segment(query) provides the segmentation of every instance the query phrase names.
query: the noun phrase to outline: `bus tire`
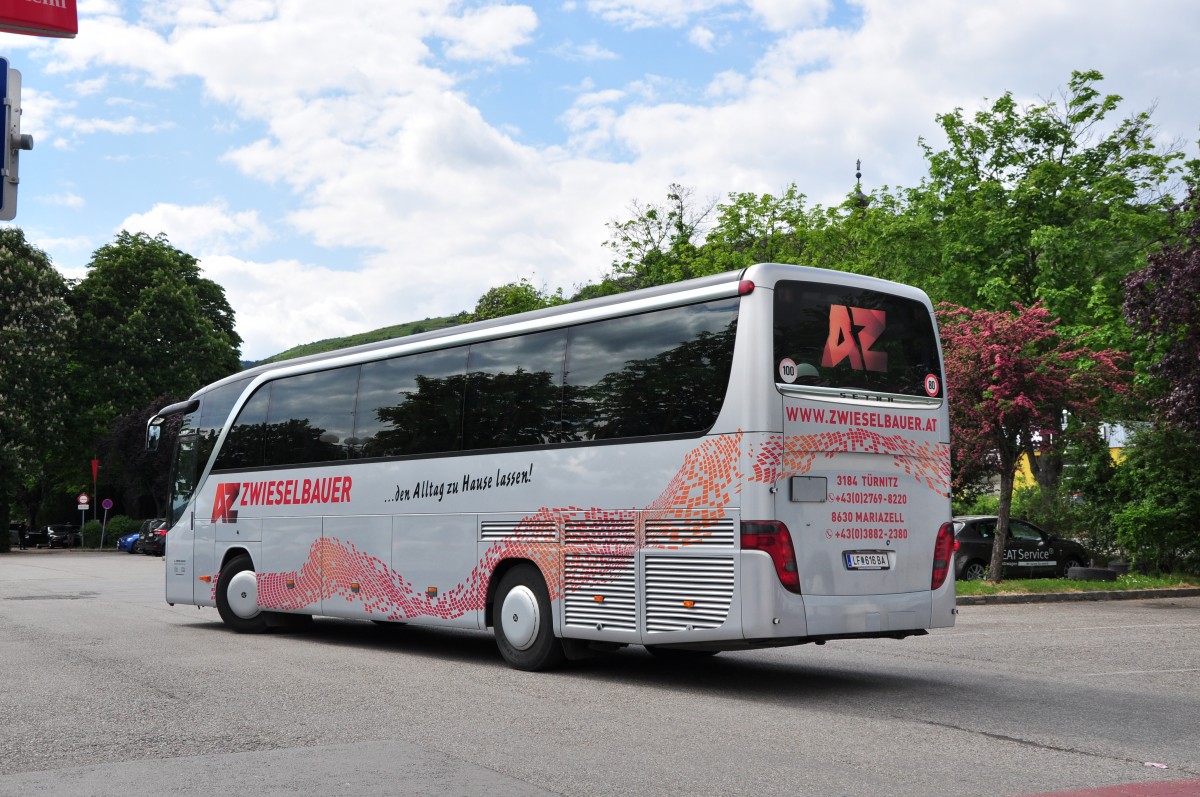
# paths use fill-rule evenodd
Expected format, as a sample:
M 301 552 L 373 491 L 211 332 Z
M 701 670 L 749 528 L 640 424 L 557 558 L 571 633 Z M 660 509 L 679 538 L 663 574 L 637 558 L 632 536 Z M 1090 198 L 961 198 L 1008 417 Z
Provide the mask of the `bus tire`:
M 519 564 L 502 575 L 496 594 L 493 613 L 496 642 L 502 657 L 514 668 L 527 671 L 538 671 L 551 669 L 560 665 L 565 657 L 561 641 L 554 636 L 551 604 L 543 577 L 537 568 L 530 564 Z
M 252 559 L 244 554 L 234 558 L 221 569 L 216 590 L 216 602 L 219 613 L 224 623 L 233 630 L 239 633 L 260 633 L 267 630 L 269 625 L 267 614 L 257 606 L 257 584 Z

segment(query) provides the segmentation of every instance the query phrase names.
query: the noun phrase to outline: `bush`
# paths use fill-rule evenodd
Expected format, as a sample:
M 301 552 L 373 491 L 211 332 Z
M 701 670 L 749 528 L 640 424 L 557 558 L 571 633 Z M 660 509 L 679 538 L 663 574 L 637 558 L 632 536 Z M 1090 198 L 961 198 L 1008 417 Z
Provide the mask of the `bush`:
M 952 501 L 952 511 L 955 516 L 966 515 L 994 515 L 998 513 L 999 503 L 998 496 L 988 494 L 972 496 L 968 501 Z
M 1086 547 L 1094 558 L 1104 561 L 1120 556 L 1120 548 L 1112 521 L 1109 504 L 1105 501 L 1090 501 L 1060 494 L 1045 496 L 1038 487 L 1028 487 L 1017 491 L 1014 495 L 1013 514 L 1029 520 L 1054 535 L 1073 539 Z
M 106 538 L 117 538 L 123 535 L 139 531 L 142 521 L 130 518 L 124 515 L 116 515 L 109 520 L 107 528 Z
M 100 521 L 94 519 L 86 522 L 82 528 L 83 546 L 89 548 L 95 548 L 99 547 L 101 536 L 102 525 Z
M 1200 574 L 1200 471 L 1195 467 L 1200 458 L 1200 435 L 1161 428 L 1144 430 L 1136 435 L 1124 461 L 1118 467 L 1114 482 L 1115 504 L 1114 525 L 1118 541 L 1132 556 L 1139 569 L 1154 572 L 1180 572 Z

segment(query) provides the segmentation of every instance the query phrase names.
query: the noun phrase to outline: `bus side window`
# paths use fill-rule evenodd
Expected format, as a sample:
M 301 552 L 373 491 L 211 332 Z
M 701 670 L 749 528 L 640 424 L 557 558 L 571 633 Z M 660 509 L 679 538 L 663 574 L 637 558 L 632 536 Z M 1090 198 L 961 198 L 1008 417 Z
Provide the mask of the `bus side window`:
M 228 433 L 214 465 L 215 469 L 242 469 L 260 467 L 264 462 L 264 434 L 267 411 L 270 398 L 271 383 L 267 383 L 259 388 L 242 408 Z
M 564 407 L 564 425 L 567 439 L 579 441 L 700 432 L 714 424 L 726 394 L 731 365 L 737 312 L 737 300 L 725 300 L 585 324 L 572 328 L 568 347 Z
M 266 427 L 265 465 L 279 466 L 345 460 L 358 456 L 351 439 L 354 427 L 354 413 L 357 396 L 359 365 L 283 378 L 273 383 Z
M 464 404 L 463 445 L 464 450 L 559 443 L 561 437 L 562 377 L 566 331 L 560 329 L 473 344 L 470 348 L 466 397 Z
M 467 354 L 467 346 L 428 352 L 363 364 L 362 369 L 354 435 L 364 457 L 399 456 L 457 451 L 461 448 L 462 400 Z

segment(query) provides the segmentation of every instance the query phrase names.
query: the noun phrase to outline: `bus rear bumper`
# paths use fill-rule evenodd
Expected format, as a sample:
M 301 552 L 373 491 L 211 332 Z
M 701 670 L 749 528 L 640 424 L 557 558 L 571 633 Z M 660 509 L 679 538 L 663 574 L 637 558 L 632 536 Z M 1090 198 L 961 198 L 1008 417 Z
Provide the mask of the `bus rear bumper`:
M 805 611 L 809 636 L 823 636 L 877 634 L 886 636 L 896 632 L 924 630 L 931 627 L 932 596 L 930 592 L 916 592 L 852 596 L 805 595 Z
M 794 594 L 783 589 L 767 556 L 745 556 L 741 558 L 742 578 L 742 629 L 744 638 L 761 645 L 769 640 L 793 640 L 793 644 L 817 639 L 859 637 L 900 637 L 923 633 L 926 629 L 953 626 L 955 598 L 953 581 L 936 591 L 859 595 Z M 766 589 L 749 589 L 753 585 L 772 585 Z

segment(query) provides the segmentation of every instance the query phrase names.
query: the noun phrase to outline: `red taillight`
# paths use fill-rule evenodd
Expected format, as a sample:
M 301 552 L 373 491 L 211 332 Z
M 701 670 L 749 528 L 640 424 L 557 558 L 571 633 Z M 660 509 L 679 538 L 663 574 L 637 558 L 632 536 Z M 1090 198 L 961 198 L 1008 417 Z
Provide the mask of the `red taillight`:
M 953 533 L 953 526 L 952 522 L 945 522 L 939 529 L 935 543 L 933 561 L 931 584 L 931 589 L 936 590 L 944 584 L 950 572 L 953 562 L 953 556 L 956 545 Z
M 738 296 L 744 296 L 753 292 L 755 288 L 755 284 L 749 280 L 740 280 L 738 287 Z
M 788 528 L 780 521 L 743 521 L 741 525 L 741 546 L 743 550 L 758 550 L 767 553 L 771 558 L 783 587 L 791 592 L 799 594 L 801 590 L 795 551 Z

